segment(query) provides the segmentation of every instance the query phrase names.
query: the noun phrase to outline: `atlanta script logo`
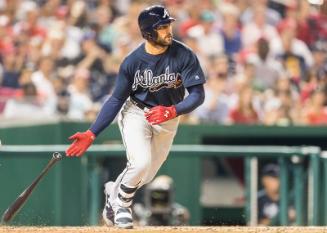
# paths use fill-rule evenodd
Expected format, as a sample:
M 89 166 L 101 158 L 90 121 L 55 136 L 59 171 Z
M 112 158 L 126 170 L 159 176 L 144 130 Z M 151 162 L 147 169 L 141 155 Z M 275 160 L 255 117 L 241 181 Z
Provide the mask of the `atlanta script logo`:
M 148 69 L 146 69 L 142 74 L 140 70 L 137 70 L 134 76 L 134 82 L 132 86 L 133 91 L 135 91 L 138 87 L 138 86 L 149 89 L 150 92 L 155 92 L 163 88 L 177 88 L 181 86 L 182 85 L 182 81 L 181 76 L 179 73 L 169 73 L 169 66 L 167 66 L 164 73 L 158 76 L 153 76 L 153 74 L 152 70 Z

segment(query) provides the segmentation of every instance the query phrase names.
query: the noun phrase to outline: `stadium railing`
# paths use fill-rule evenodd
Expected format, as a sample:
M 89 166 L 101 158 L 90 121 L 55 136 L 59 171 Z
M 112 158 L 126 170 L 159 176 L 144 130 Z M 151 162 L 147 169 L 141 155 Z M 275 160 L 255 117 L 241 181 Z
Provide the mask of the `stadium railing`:
M 327 224 L 326 214 L 324 219 L 319 219 L 321 208 L 320 201 L 327 195 L 327 152 L 321 153 L 320 147 L 296 146 L 239 146 L 209 145 L 173 145 L 170 153 L 170 157 L 177 157 L 198 158 L 197 163 L 201 158 L 210 156 L 223 158 L 230 157 L 243 157 L 245 160 L 245 195 L 246 199 L 245 208 L 245 217 L 248 225 L 257 225 L 257 202 L 258 180 L 258 160 L 270 158 L 276 158 L 280 166 L 280 213 L 278 217 L 281 225 L 289 225 L 288 212 L 290 183 L 294 184 L 294 204 L 296 212 L 296 225 L 317 225 L 321 223 Z M 88 215 L 85 224 L 96 225 L 99 221 L 99 216 L 102 200 L 100 200 L 102 188 L 99 163 L 105 158 L 109 157 L 124 156 L 125 150 L 121 144 L 116 145 L 94 145 L 88 150 L 87 155 L 82 157 L 81 162 L 83 176 L 79 182 L 84 182 L 83 179 L 89 180 L 88 184 L 82 185 L 81 194 L 87 202 L 84 212 Z M 67 147 L 67 145 L 14 145 L 0 147 L 0 156 L 2 159 L 25 156 L 43 156 L 51 153 L 55 151 L 63 152 Z M 199 208 L 201 173 L 198 168 L 193 171 L 193 178 L 192 186 L 185 187 L 194 194 L 189 196 L 194 206 L 185 206 L 191 209 L 192 216 L 200 219 L 201 215 Z M 320 161 L 323 160 L 323 166 L 324 174 L 323 185 L 320 175 Z M 292 182 L 290 182 L 290 177 L 289 164 L 292 164 L 294 174 Z M 327 200 L 324 200 L 324 208 L 323 212 L 327 213 Z M 61 224 L 62 216 L 57 216 L 56 224 Z M 309 165 L 307 170 L 303 162 L 305 160 L 309 160 Z M 200 220 L 196 219 L 192 224 L 198 224 Z M 323 186 L 324 190 L 323 195 L 319 194 Z M 66 197 L 58 197 L 59 201 Z M 306 186 L 306 178 L 309 182 Z M 59 173 L 60 170 L 55 171 Z

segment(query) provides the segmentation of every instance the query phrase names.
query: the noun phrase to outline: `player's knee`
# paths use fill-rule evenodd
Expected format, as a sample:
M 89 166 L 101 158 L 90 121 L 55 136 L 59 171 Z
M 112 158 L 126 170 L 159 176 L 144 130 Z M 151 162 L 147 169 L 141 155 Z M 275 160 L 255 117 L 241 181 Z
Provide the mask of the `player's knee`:
M 145 176 L 147 173 L 150 167 L 150 162 L 144 161 L 140 161 L 133 164 L 133 166 L 134 168 L 136 173 L 138 173 L 138 176 L 141 177 Z
M 144 181 L 143 185 L 147 184 L 151 182 L 155 176 L 155 174 L 150 175 L 152 176 L 147 176 L 145 180 Z

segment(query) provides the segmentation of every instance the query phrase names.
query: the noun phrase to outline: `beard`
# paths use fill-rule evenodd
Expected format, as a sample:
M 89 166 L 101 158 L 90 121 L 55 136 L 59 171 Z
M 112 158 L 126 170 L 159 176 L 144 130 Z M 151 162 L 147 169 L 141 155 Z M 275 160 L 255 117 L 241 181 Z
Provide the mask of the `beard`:
M 172 44 L 173 38 L 171 34 L 169 35 L 168 35 L 165 37 L 164 38 L 158 37 L 157 38 L 154 42 L 155 45 L 159 46 L 164 47 L 168 46 Z

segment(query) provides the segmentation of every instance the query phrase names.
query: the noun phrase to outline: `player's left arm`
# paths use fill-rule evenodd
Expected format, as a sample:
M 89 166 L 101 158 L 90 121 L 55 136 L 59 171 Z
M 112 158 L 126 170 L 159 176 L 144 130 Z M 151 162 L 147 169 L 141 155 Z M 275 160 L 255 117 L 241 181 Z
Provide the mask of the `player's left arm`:
M 175 106 L 177 116 L 184 114 L 190 113 L 203 103 L 205 98 L 205 93 L 204 89 L 203 84 L 197 84 L 199 85 L 192 86 L 187 88 L 189 95 L 182 101 Z
M 205 94 L 203 85 L 205 82 L 205 78 L 196 55 L 189 50 L 189 56 L 184 56 L 189 59 L 185 59 L 181 75 L 183 80 L 183 84 L 186 88 L 189 94 L 184 100 L 177 104 L 168 107 L 164 106 L 157 106 L 150 109 L 150 111 L 145 114 L 147 121 L 151 124 L 159 124 L 174 118 L 180 115 L 188 113 L 192 111 L 204 102 Z
M 159 105 L 150 109 L 149 112 L 145 113 L 146 118 L 149 123 L 155 125 L 155 124 L 159 124 L 174 118 L 180 115 L 189 113 L 191 112 L 203 103 L 205 98 L 205 94 L 203 84 L 199 84 L 199 85 L 192 86 L 188 88 L 187 89 L 189 93 L 189 95 L 182 101 L 176 105 L 173 105 L 168 107 Z

